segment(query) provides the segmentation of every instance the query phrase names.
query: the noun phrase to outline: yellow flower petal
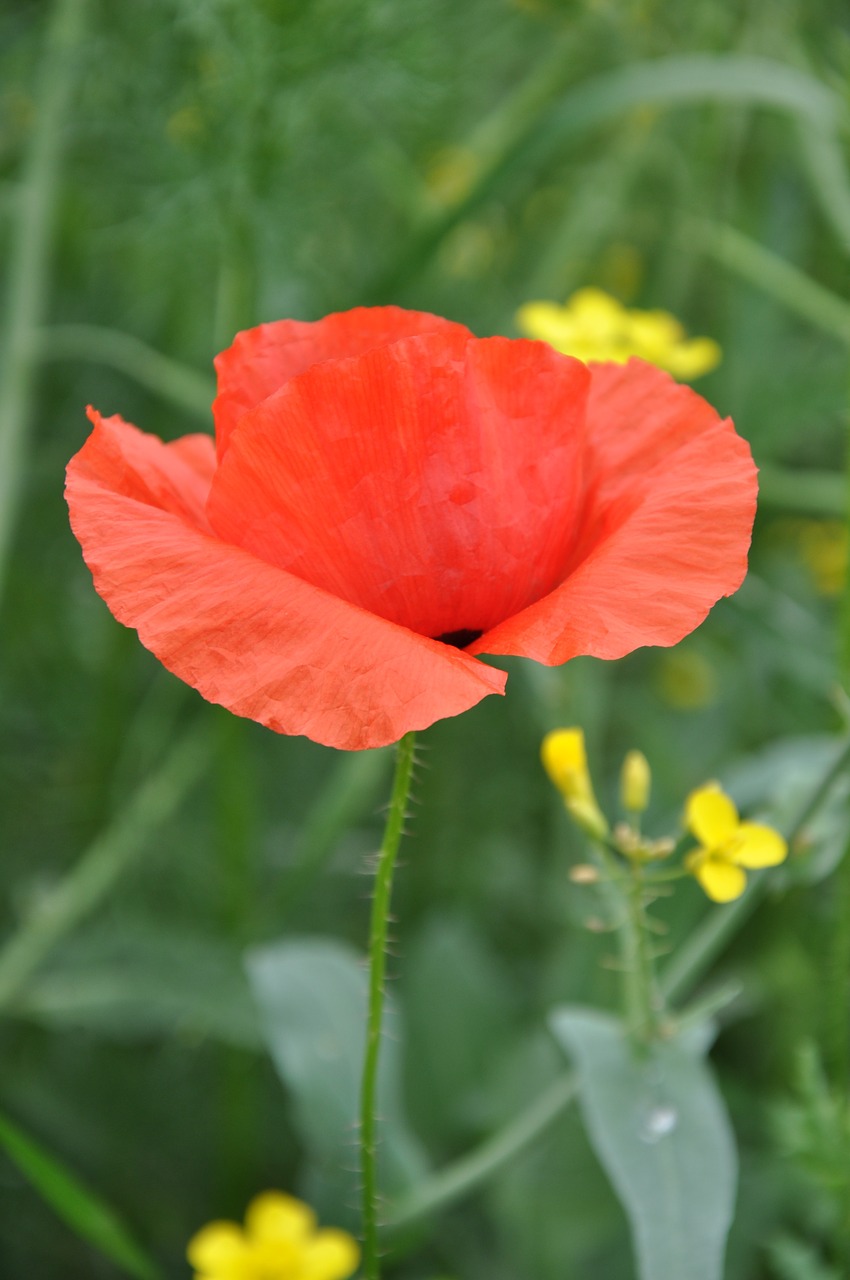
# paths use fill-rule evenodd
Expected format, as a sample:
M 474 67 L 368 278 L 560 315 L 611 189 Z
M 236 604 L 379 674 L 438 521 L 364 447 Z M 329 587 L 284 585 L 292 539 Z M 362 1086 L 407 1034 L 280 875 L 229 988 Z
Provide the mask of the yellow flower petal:
M 521 331 L 529 337 L 546 342 L 563 353 L 572 354 L 572 348 L 577 340 L 576 326 L 567 309 L 551 302 L 541 301 L 532 301 L 519 308 L 516 317 L 516 322 Z
M 356 1242 L 348 1233 L 336 1228 L 327 1228 L 317 1232 L 311 1241 L 304 1246 L 299 1280 L 347 1280 L 358 1267 L 360 1259 L 360 1249 Z
M 567 309 L 584 338 L 597 341 L 623 337 L 628 326 L 628 312 L 617 300 L 597 288 L 587 287 L 576 292 L 568 302 Z
M 702 337 L 682 343 L 673 350 L 669 352 L 664 366 L 674 377 L 687 381 L 698 377 L 711 371 L 718 366 L 722 358 L 721 348 L 713 339 Z
M 710 853 L 702 853 L 688 857 L 686 864 L 708 897 L 719 903 L 724 903 L 740 897 L 746 887 L 746 876 L 742 869 L 725 857 Z
M 191 1266 L 207 1280 L 250 1280 L 246 1267 L 249 1255 L 249 1249 L 242 1229 L 235 1222 L 215 1221 L 206 1225 L 192 1237 L 187 1247 L 187 1258 Z
M 648 360 L 666 368 L 668 359 L 671 353 L 683 341 L 684 333 L 681 325 L 672 315 L 663 311 L 634 311 L 630 313 L 629 335 L 634 345 L 635 353 Z
M 777 865 L 786 859 L 788 852 L 787 843 L 780 833 L 765 825 L 745 822 L 740 824 L 734 837 L 726 851 L 731 859 L 739 866 L 754 869 Z
M 517 324 L 528 336 L 545 341 L 562 353 L 584 361 L 623 362 L 634 356 L 644 359 L 682 379 L 691 379 L 714 368 L 720 359 L 720 347 L 710 338 L 686 339 L 682 326 L 674 316 L 664 311 L 628 310 L 616 299 L 596 287 L 580 289 L 562 308 L 551 302 L 535 301 L 526 304 L 517 311 Z
M 292 1196 L 276 1191 L 268 1191 L 257 1196 L 250 1202 L 245 1215 L 246 1233 L 252 1241 L 300 1241 L 309 1236 L 316 1226 L 316 1216 L 310 1207 Z
M 541 747 L 541 757 L 545 770 L 556 787 L 568 798 L 586 799 L 590 788 L 590 783 L 583 730 L 579 728 L 566 728 L 552 731 L 544 737 Z
M 621 802 L 626 810 L 633 813 L 642 813 L 648 806 L 651 788 L 651 771 L 650 766 L 644 754 L 637 750 L 630 750 L 624 760 L 621 772 Z
M 707 850 L 718 849 L 736 834 L 739 824 L 738 812 L 732 800 L 722 790 L 718 783 L 712 782 L 692 792 L 686 802 L 685 821 L 688 828 Z

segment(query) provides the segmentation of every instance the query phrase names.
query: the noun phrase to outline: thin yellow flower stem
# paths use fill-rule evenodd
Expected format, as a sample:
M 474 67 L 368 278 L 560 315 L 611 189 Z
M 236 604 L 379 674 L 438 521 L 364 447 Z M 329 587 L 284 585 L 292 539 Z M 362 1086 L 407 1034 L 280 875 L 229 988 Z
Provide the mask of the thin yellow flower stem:
M 630 866 L 630 880 L 626 895 L 627 918 L 623 930 L 623 953 L 628 1025 L 634 1041 L 640 1045 L 646 1045 L 656 1035 L 660 1005 L 655 978 L 645 907 L 643 870 L 636 860 Z
M 378 1221 L 377 1117 L 376 1101 L 383 1009 L 386 947 L 393 872 L 403 829 L 413 770 L 415 734 L 410 731 L 398 743 L 396 766 L 389 811 L 377 865 L 371 918 L 369 956 L 370 969 L 366 1043 L 361 1093 L 360 1136 L 362 1181 L 363 1251 L 363 1267 L 366 1280 L 380 1280 Z
M 645 1046 L 656 1034 L 663 1005 L 657 986 L 645 908 L 645 884 L 643 868 L 637 860 L 630 861 L 628 867 L 623 868 L 621 859 L 612 852 L 609 842 L 599 839 L 595 843 L 603 876 L 603 889 L 611 896 L 611 905 L 621 920 L 618 928 L 625 1023 L 636 1046 Z M 632 821 L 632 830 L 638 830 Z

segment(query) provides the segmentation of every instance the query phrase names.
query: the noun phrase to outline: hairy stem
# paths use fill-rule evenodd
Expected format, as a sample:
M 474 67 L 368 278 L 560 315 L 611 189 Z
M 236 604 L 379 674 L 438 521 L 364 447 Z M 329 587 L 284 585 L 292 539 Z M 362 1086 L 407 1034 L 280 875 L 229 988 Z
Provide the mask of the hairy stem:
M 377 1133 L 376 1101 L 383 1009 L 386 947 L 393 872 L 403 829 L 412 776 L 415 736 L 412 732 L 405 735 L 398 744 L 396 766 L 389 811 L 377 865 L 371 917 L 369 953 L 369 994 L 366 1043 L 361 1093 L 360 1130 L 364 1259 L 363 1263 L 366 1280 L 379 1280 Z

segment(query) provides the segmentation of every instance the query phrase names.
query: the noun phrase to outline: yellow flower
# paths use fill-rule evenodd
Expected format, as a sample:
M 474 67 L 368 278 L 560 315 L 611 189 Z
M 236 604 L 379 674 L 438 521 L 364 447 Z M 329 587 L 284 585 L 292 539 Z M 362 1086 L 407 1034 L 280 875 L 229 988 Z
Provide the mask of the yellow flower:
M 686 866 L 694 875 L 707 895 L 715 902 L 727 902 L 739 897 L 746 887 L 745 869 L 757 869 L 779 864 L 787 857 L 788 849 L 785 839 L 775 830 L 765 825 L 741 821 L 734 803 L 715 781 L 693 791 L 686 802 L 685 824 L 699 842 L 701 846 L 687 857 Z
M 564 797 L 566 808 L 578 825 L 591 835 L 597 837 L 607 834 L 608 825 L 596 801 L 588 768 L 583 731 L 579 728 L 566 728 L 555 730 L 547 734 L 541 746 L 541 759 L 548 776 Z
M 676 711 L 692 711 L 704 709 L 716 702 L 718 694 L 718 683 L 715 668 L 701 653 L 683 645 L 659 655 L 654 675 L 654 682 L 663 701 Z
M 800 554 L 810 573 L 820 594 L 828 596 L 838 595 L 843 590 L 847 574 L 848 552 L 848 529 L 845 522 L 829 520 L 800 521 Z
M 680 323 L 670 314 L 661 310 L 645 311 L 625 308 L 620 302 L 598 288 L 584 288 L 573 295 L 564 306 L 544 301 L 531 301 L 517 311 L 517 325 L 528 336 L 545 341 L 563 354 L 572 355 L 583 361 L 611 361 L 622 363 L 634 355 L 666 370 L 679 379 L 690 380 L 710 371 L 721 361 L 719 344 L 706 337 L 688 339 Z
M 202 1228 L 189 1243 L 186 1255 L 195 1272 L 195 1280 L 347 1280 L 358 1267 L 360 1256 L 359 1246 L 347 1232 L 332 1228 L 318 1229 L 315 1215 L 309 1206 L 286 1194 L 270 1190 L 258 1196 L 248 1205 L 244 1228 L 234 1222 L 215 1221 Z
M 621 771 L 621 799 L 624 810 L 633 813 L 643 813 L 648 806 L 651 787 L 651 770 L 645 755 L 636 749 L 627 753 Z

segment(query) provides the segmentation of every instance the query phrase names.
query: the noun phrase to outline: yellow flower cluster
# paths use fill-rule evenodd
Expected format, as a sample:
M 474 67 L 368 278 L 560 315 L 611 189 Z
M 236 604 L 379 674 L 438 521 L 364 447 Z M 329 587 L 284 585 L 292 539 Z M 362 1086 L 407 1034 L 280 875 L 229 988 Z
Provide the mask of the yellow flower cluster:
M 280 1192 L 270 1191 L 257 1196 L 247 1208 L 244 1228 L 232 1221 L 214 1221 L 202 1228 L 189 1243 L 186 1255 L 195 1272 L 195 1280 L 347 1280 L 359 1266 L 360 1254 L 358 1245 L 348 1233 L 334 1228 L 319 1229 L 312 1209 L 301 1201 Z
M 650 766 L 640 751 L 628 752 L 621 771 L 620 792 L 622 806 L 632 817 L 632 823 L 615 826 L 613 833 L 597 802 L 588 768 L 583 731 L 574 727 L 551 731 L 543 740 L 540 757 L 549 776 L 562 795 L 568 812 L 585 833 L 630 861 L 651 862 L 667 857 L 675 847 L 674 839 L 648 840 L 640 834 L 637 818 L 648 806 L 651 784 Z M 734 803 L 715 781 L 692 792 L 685 805 L 685 826 L 698 842 L 698 847 L 685 857 L 683 873 L 693 874 L 708 897 L 717 902 L 728 902 L 742 895 L 746 886 L 746 870 L 775 866 L 787 858 L 788 844 L 779 833 L 767 825 L 741 821 Z M 578 868 L 582 875 L 572 877 L 581 883 L 591 883 L 600 877 L 592 868 Z
M 626 308 L 617 300 L 599 289 L 589 287 L 578 291 L 563 306 L 547 301 L 531 301 L 522 306 L 517 313 L 517 325 L 527 336 L 545 341 L 562 353 L 585 361 L 610 361 L 622 363 L 635 356 L 666 370 L 678 379 L 691 380 L 714 369 L 721 360 L 720 348 L 714 340 L 704 337 L 688 339 L 682 326 L 674 316 L 662 310 L 645 311 Z

